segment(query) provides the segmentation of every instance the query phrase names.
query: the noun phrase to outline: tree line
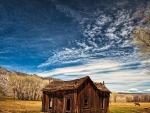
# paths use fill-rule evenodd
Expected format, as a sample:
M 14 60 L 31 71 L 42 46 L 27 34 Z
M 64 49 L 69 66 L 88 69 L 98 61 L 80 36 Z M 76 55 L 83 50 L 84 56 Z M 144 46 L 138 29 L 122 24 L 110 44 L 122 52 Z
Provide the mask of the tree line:
M 144 94 L 142 95 L 133 95 L 133 97 L 132 101 L 135 102 L 150 102 L 150 94 Z
M 112 94 L 111 92 L 110 98 L 110 102 L 150 102 L 150 94 L 118 94 L 117 92 L 113 92 Z
M 129 94 L 127 95 L 126 96 L 126 102 L 150 102 L 150 94 L 135 94 L 133 95 Z
M 9 91 L 7 91 L 9 95 L 13 97 L 13 99 L 16 99 L 16 96 L 18 100 L 41 100 L 42 95 L 42 91 L 41 91 L 44 86 L 48 83 L 48 80 L 45 80 L 37 76 L 32 75 L 34 76 L 27 75 L 25 76 L 19 76 L 15 75 L 13 76 L 9 76 L 7 83 L 7 88 L 8 88 L 7 90 Z

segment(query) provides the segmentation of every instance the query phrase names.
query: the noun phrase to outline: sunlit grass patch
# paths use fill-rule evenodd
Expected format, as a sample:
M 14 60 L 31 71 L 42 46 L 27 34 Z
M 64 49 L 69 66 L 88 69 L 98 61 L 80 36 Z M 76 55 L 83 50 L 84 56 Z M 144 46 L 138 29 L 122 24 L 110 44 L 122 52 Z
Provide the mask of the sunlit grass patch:
M 113 113 L 143 113 L 144 112 L 144 108 L 149 107 L 150 107 L 150 103 L 140 103 L 140 106 L 135 106 L 134 103 L 111 103 L 110 106 L 110 112 Z
M 40 101 L 28 101 L 14 100 L 6 100 L 4 101 L 0 101 L 0 111 L 6 112 L 7 111 L 11 111 L 11 113 L 39 113 L 41 110 L 42 102 Z
M 40 113 L 42 108 L 42 101 L 27 101 L 17 100 L 13 100 L 6 98 L 5 97 L 5 101 L 1 101 L 0 99 L 0 112 L 9 113 L 9 112 L 12 113 Z M 135 106 L 134 103 L 111 103 L 110 106 L 110 112 L 113 113 L 144 113 L 144 108 L 146 108 L 150 107 L 150 103 L 140 103 L 140 106 Z M 7 99 L 9 100 L 6 100 Z

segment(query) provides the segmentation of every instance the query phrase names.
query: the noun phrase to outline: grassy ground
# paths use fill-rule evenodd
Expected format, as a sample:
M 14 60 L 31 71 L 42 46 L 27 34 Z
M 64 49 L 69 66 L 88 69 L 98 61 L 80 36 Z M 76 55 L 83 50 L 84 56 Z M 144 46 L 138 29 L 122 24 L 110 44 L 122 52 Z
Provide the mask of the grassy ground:
M 3 100 L 0 96 L 1 100 L 0 98 L 0 113 L 2 112 L 5 113 L 40 113 L 41 109 L 42 103 L 41 101 L 27 101 L 17 100 L 13 100 L 9 98 L 3 98 Z
M 111 113 L 147 113 L 143 111 L 145 111 L 144 108 L 150 107 L 150 103 L 140 103 L 140 106 L 135 106 L 134 103 L 111 103 L 110 105 L 110 109 Z
M 0 97 L 0 113 L 2 112 L 3 113 L 40 113 L 41 111 L 42 102 L 40 101 L 28 101 L 14 100 L 5 97 L 5 98 Z M 113 113 L 146 113 L 148 112 L 144 112 L 144 108 L 149 107 L 150 107 L 150 103 L 141 103 L 140 102 L 141 106 L 135 106 L 134 103 L 111 103 L 110 106 L 110 112 Z

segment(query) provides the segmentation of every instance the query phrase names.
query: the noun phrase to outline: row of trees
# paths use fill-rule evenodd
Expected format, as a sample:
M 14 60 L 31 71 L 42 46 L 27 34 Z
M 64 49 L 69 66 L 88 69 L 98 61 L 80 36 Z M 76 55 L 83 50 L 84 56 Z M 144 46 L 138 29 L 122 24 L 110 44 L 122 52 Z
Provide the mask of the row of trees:
M 133 95 L 133 100 L 131 101 L 136 102 L 150 102 L 150 95 L 146 94 L 142 94 L 144 95 Z
M 47 80 L 43 80 L 43 79 L 37 76 L 30 76 L 26 75 L 28 76 L 9 76 L 7 83 L 8 87 L 8 92 L 12 97 L 13 95 L 13 99 L 17 98 L 16 97 L 20 100 L 41 100 L 42 93 L 41 90 L 48 82 Z
M 2 87 L 0 85 L 0 96 L 4 96 L 5 94 Z
M 150 102 L 150 94 L 144 94 L 138 95 L 140 94 L 134 95 L 129 94 L 127 95 L 126 96 L 126 101 L 129 102 Z

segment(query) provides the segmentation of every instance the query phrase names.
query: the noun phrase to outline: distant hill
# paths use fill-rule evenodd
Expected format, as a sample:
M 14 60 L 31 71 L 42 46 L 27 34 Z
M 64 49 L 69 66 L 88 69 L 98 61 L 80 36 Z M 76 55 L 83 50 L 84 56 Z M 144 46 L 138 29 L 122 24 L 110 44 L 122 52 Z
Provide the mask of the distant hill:
M 0 86 L 4 91 L 5 92 L 7 88 L 7 81 L 9 76 L 15 76 L 13 75 L 20 76 L 27 76 L 27 75 L 31 76 L 29 75 L 34 76 L 32 75 L 37 76 L 43 79 L 51 80 L 55 80 L 60 81 L 60 79 L 56 79 L 51 77 L 44 78 L 39 76 L 35 74 L 28 74 L 16 71 L 10 70 L 8 70 L 0 66 Z
M 14 71 L 6 70 L 5 68 L 1 67 L 0 68 L 0 87 L 5 91 L 7 88 L 7 84 L 6 84 L 9 76 L 17 75 L 18 76 L 25 76 L 30 74 L 28 74 L 16 71 Z
M 120 94 L 124 95 L 122 94 L 127 95 L 125 94 L 137 95 L 150 94 L 148 93 L 143 92 L 139 93 L 130 93 L 132 92 L 128 93 L 122 92 L 118 92 L 118 94 Z
M 0 75 L 10 76 L 13 75 L 28 75 L 28 74 L 16 71 L 14 71 L 6 70 L 5 68 L 1 67 L 0 68 Z

